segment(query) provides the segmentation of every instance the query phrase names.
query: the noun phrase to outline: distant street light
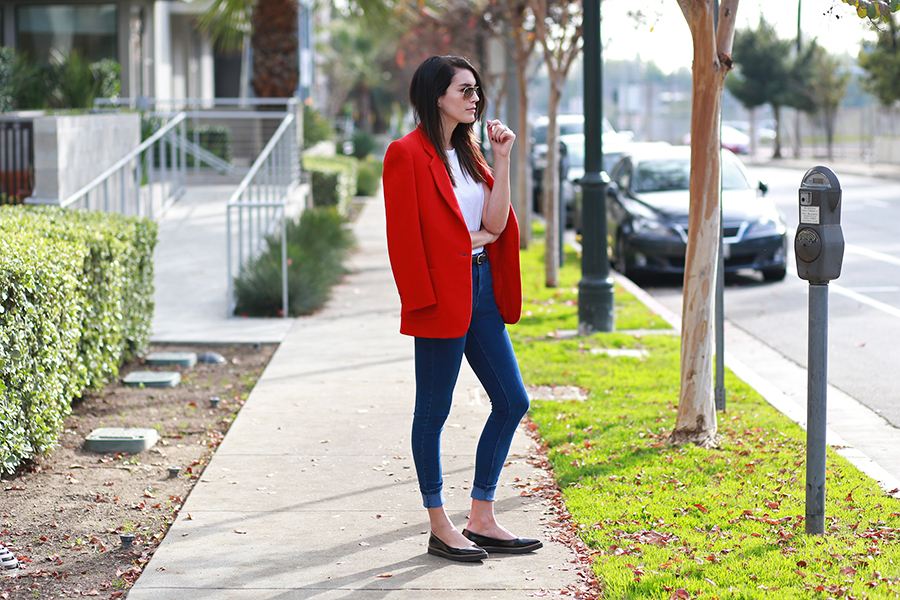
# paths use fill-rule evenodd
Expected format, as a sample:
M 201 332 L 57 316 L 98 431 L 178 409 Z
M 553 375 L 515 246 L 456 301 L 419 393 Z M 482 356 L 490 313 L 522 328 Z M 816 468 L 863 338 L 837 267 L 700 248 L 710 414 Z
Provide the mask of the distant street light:
M 579 284 L 578 312 L 580 334 L 587 335 L 597 332 L 614 331 L 614 285 L 610 273 L 607 246 L 606 191 L 608 176 L 602 172 L 602 125 L 603 113 L 602 90 L 602 67 L 600 25 L 600 0 L 583 0 L 583 36 L 585 151 L 585 174 L 580 183 L 583 193 L 582 240 L 582 278 Z

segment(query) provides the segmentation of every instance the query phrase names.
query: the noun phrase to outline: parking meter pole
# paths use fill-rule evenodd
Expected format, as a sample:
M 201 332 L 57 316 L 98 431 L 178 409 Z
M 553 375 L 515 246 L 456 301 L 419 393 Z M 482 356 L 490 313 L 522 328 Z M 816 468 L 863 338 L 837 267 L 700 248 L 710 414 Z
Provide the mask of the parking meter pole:
M 805 529 L 807 534 L 824 534 L 826 457 L 827 373 L 828 294 L 828 287 L 827 283 L 809 283 L 808 347 L 807 445 L 806 502 Z
M 578 313 L 579 317 L 579 332 L 583 335 L 614 330 L 614 286 L 610 273 L 607 247 L 606 190 L 607 176 L 602 171 L 602 71 L 600 21 L 600 0 L 583 0 L 583 56 L 585 143 L 585 176 L 580 182 L 583 194 L 582 231 L 582 278 L 579 283 Z

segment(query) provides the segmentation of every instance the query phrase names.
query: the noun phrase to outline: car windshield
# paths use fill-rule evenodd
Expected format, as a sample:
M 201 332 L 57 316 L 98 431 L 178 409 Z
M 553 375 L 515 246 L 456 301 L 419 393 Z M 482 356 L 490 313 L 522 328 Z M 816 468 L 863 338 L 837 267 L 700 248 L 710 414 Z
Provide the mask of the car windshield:
M 686 157 L 649 159 L 639 162 L 635 171 L 633 188 L 635 192 L 654 192 L 684 190 L 689 190 L 690 170 L 690 158 Z M 723 172 L 723 190 L 744 190 L 750 187 L 746 177 L 733 156 L 729 154 L 723 154 L 722 166 Z

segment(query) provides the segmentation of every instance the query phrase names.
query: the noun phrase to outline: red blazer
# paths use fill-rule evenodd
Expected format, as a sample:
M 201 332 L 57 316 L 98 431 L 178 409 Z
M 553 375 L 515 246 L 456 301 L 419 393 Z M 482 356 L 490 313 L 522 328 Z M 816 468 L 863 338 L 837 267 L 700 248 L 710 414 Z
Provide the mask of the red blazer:
M 471 239 L 445 166 L 422 130 L 418 128 L 405 137 L 392 143 L 385 154 L 383 174 L 388 250 L 394 278 L 401 298 L 401 333 L 417 337 L 454 338 L 465 335 L 470 323 L 472 302 Z M 497 241 L 486 246 L 491 267 L 495 298 L 501 316 L 506 323 L 515 323 L 520 319 L 522 303 L 518 223 L 511 207 L 507 225 Z M 493 178 L 487 173 L 489 187 L 493 187 Z

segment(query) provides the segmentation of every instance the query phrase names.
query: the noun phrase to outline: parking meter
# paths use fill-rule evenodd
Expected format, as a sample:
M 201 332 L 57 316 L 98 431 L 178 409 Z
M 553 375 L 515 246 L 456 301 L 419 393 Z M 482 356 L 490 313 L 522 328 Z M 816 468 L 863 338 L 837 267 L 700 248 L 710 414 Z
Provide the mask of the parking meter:
M 844 247 L 843 235 L 840 223 L 841 201 L 842 193 L 838 179 L 832 170 L 823 166 L 817 166 L 807 171 L 803 178 L 799 191 L 799 225 L 795 235 L 794 246 L 799 277 L 812 283 L 826 283 L 840 276 Z
M 827 419 L 827 362 L 828 282 L 840 276 L 844 247 L 844 242 L 840 222 L 841 189 L 837 177 L 828 167 L 817 166 L 807 171 L 799 189 L 799 222 L 794 242 L 798 275 L 809 282 L 809 342 L 808 355 L 806 510 L 805 519 L 806 534 L 824 534 L 825 509 L 826 447 Z

